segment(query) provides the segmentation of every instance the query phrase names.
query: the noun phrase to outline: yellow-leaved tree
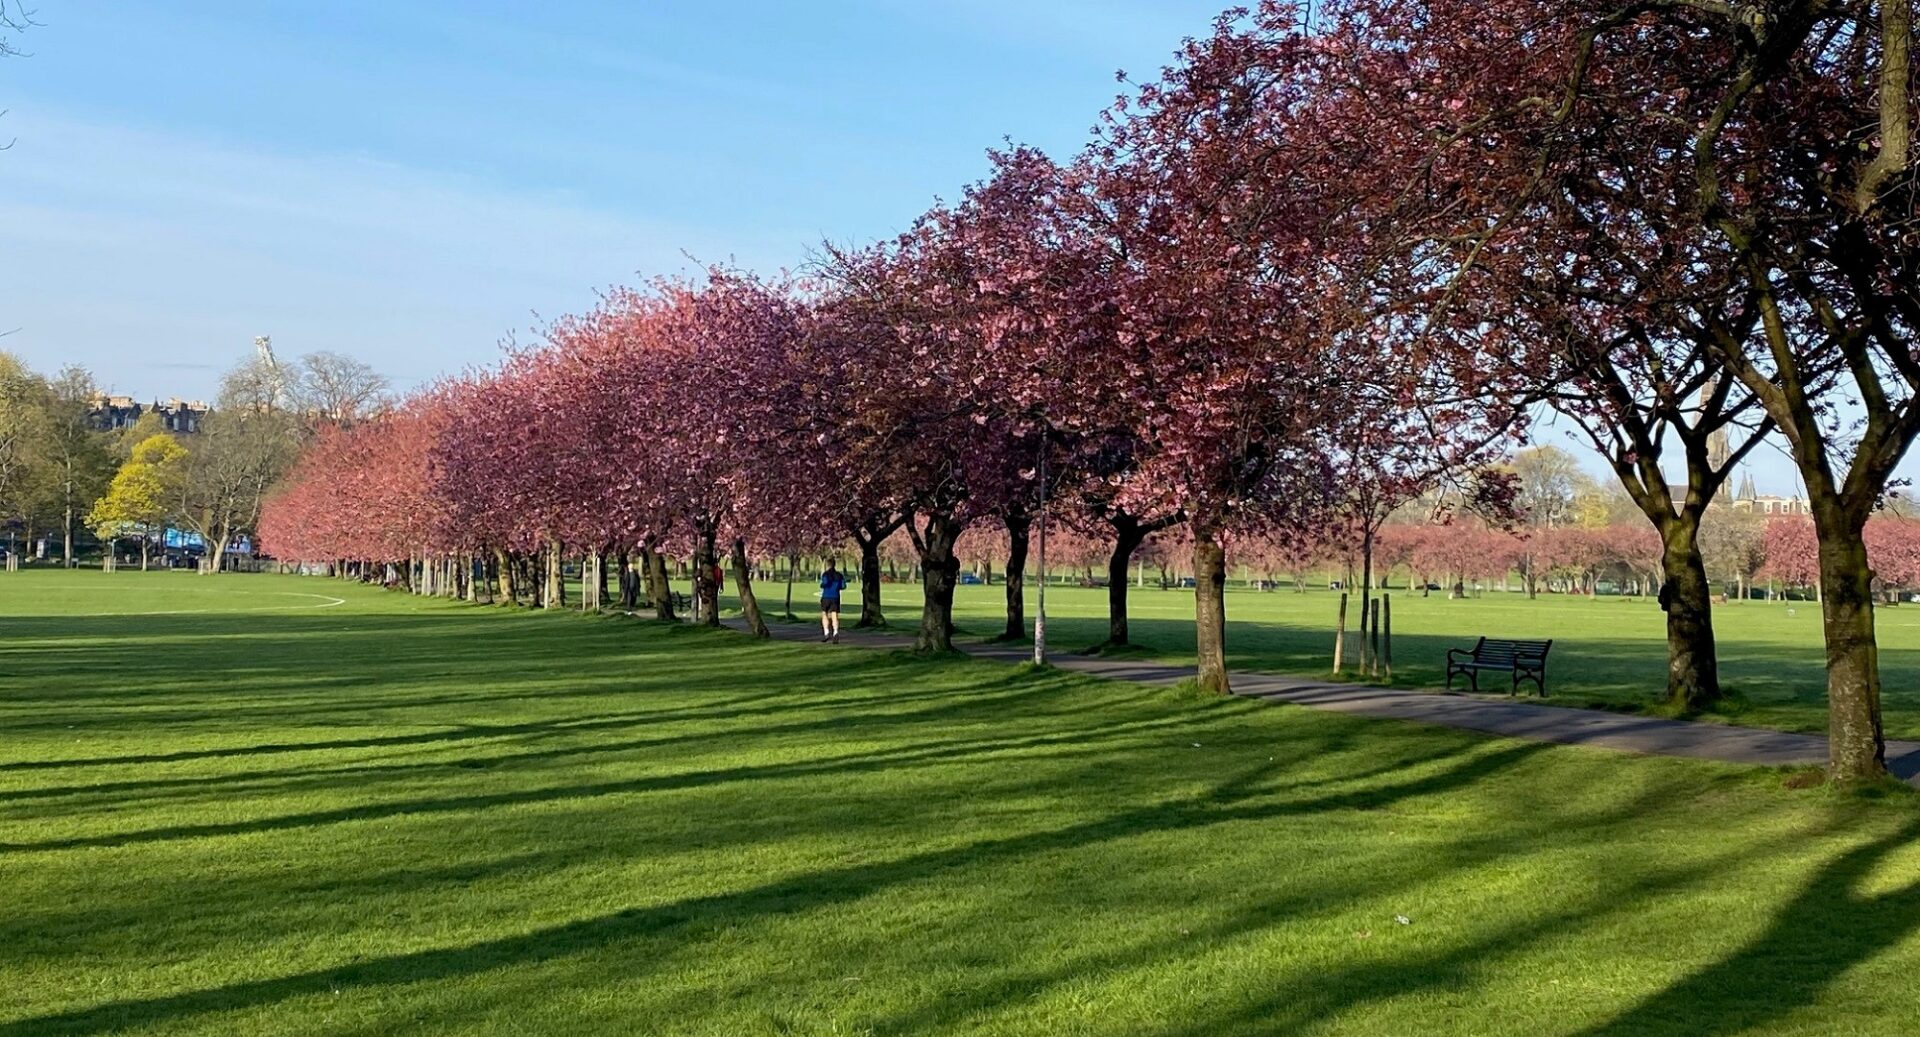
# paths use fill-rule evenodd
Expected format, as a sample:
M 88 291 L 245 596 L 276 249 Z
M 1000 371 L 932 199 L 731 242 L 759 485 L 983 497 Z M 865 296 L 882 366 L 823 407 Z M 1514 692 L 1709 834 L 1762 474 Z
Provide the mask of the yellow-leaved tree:
M 111 541 L 137 533 L 141 546 L 141 567 L 143 571 L 149 567 L 149 550 L 154 532 L 166 522 L 171 502 L 175 499 L 187 451 L 171 435 L 157 434 L 142 440 L 135 445 L 128 459 L 115 474 L 105 495 L 97 501 L 89 513 L 88 521 L 99 537 Z M 110 544 L 107 555 L 108 567 L 112 566 L 114 551 Z

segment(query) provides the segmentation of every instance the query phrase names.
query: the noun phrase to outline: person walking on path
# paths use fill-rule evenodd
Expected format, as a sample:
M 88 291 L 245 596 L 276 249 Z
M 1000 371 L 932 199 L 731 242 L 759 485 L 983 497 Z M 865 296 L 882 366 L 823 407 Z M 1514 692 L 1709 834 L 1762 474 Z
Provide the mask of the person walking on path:
M 820 597 L 822 636 L 823 642 L 838 642 L 842 591 L 847 585 L 846 577 L 838 570 L 834 560 L 830 559 L 820 579 Z

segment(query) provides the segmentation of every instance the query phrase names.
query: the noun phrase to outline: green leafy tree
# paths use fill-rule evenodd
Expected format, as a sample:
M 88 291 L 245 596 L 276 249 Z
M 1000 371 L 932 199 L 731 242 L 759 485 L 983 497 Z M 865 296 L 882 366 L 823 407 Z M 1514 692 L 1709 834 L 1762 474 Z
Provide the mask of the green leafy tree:
M 189 454 L 172 436 L 162 434 L 149 437 L 136 445 L 129 458 L 114 475 L 105 495 L 96 502 L 88 514 L 88 522 L 102 539 L 113 540 L 137 533 L 141 544 L 141 569 L 149 568 L 149 551 L 154 530 L 163 526 L 184 480 L 183 466 Z
M 9 527 L 28 518 L 42 474 L 46 419 L 46 384 L 16 357 L 7 353 L 0 353 L 0 521 Z M 10 550 L 8 565 L 13 566 L 16 555 Z
M 70 568 L 75 564 L 74 534 L 89 505 L 103 495 L 114 472 L 115 464 L 108 435 L 95 430 L 90 419 L 91 400 L 98 390 L 90 373 L 81 367 L 69 366 L 47 385 L 42 456 L 43 508 L 62 533 L 63 565 Z
M 1529 528 L 1544 531 L 1578 524 L 1577 505 L 1581 497 L 1594 491 L 1593 480 L 1581 469 L 1577 460 L 1566 451 L 1552 445 L 1542 445 L 1521 450 L 1513 456 L 1509 467 L 1519 482 L 1514 500 L 1515 510 Z M 1539 556 L 1537 539 L 1529 539 L 1518 560 L 1529 598 L 1537 595 L 1539 579 L 1545 566 Z

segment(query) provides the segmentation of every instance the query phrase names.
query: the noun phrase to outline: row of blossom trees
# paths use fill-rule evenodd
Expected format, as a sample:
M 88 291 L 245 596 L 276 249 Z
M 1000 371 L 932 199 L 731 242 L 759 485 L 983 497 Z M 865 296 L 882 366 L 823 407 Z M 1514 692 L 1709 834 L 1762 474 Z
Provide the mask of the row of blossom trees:
M 1360 546 L 1362 623 L 1386 518 L 1438 482 L 1459 479 L 1471 510 L 1500 514 L 1513 487 L 1474 469 L 1542 403 L 1564 413 L 1608 460 L 1656 537 L 1668 617 L 1670 698 L 1695 708 L 1719 695 L 1701 522 L 1731 469 L 1768 434 L 1784 435 L 1811 499 L 1828 648 L 1834 778 L 1863 779 L 1884 772 L 1866 523 L 1920 425 L 1911 132 L 1909 5 L 1861 0 L 1621 3 L 1616 0 L 1270 0 L 1229 14 L 1105 114 L 1092 145 L 1065 162 L 1019 146 L 994 155 L 993 175 L 880 245 L 832 250 L 805 283 L 766 282 L 737 272 L 610 293 L 595 312 L 555 323 L 540 347 L 421 396 L 391 422 L 317 447 L 269 522 L 282 552 L 340 559 L 477 557 L 504 594 L 559 601 L 561 558 L 640 558 L 641 584 L 664 612 L 662 551 L 693 556 L 702 615 L 711 618 L 725 556 L 755 629 L 761 629 L 745 558 L 851 537 L 866 577 L 877 577 L 880 544 L 904 530 L 923 578 L 920 648 L 947 649 L 963 531 L 996 525 L 1021 558 L 1045 500 L 1110 541 L 1111 638 L 1126 640 L 1126 569 L 1148 536 L 1178 529 L 1195 575 L 1199 683 L 1225 691 L 1225 549 L 1257 539 L 1297 555 L 1303 532 L 1336 529 Z M 1009 564 L 1009 634 L 1019 627 L 1018 564 Z M 866 579 L 861 620 L 881 621 L 876 578 Z M 370 472 L 341 465 L 405 453 Z
M 716 623 L 722 572 L 729 569 L 749 625 L 764 636 L 750 560 L 853 543 L 861 557 L 864 624 L 882 623 L 877 580 L 883 551 L 905 537 L 924 588 L 917 647 L 950 650 L 953 594 L 966 530 L 1005 548 L 1010 636 L 1024 636 L 1019 580 L 1044 497 L 1052 519 L 1075 532 L 1062 547 L 1101 542 L 1100 556 L 1074 560 L 1115 574 L 1111 638 L 1126 643 L 1126 573 L 1148 536 L 1177 527 L 1199 581 L 1197 616 L 1214 649 L 1203 676 L 1223 689 L 1225 547 L 1241 536 L 1307 540 L 1347 511 L 1341 488 L 1368 474 L 1338 437 L 1349 421 L 1405 422 L 1408 407 L 1370 411 L 1344 395 L 1330 366 L 1276 367 L 1276 354 L 1227 371 L 1139 346 L 1131 374 L 1115 358 L 1114 341 L 1147 338 L 1140 330 L 1063 342 L 1037 314 L 1042 290 L 1062 292 L 1077 279 L 1013 289 L 997 279 L 1021 274 L 982 264 L 986 207 L 1013 205 L 996 194 L 1019 186 L 1032 224 L 1034 182 L 1055 191 L 1060 171 L 1027 153 L 1009 154 L 998 178 L 886 246 L 836 256 L 829 277 L 804 287 L 717 269 L 702 281 L 611 292 L 591 313 L 554 322 L 538 347 L 513 354 L 497 368 L 433 386 L 379 421 L 329 431 L 308 451 L 273 502 L 261 532 L 277 555 L 336 563 L 343 572 L 402 572 L 424 590 L 557 607 L 566 603 L 562 566 L 577 558 L 586 572 L 584 607 L 600 607 L 615 575 L 621 600 L 672 615 L 666 555 L 691 559 L 698 615 Z M 1400 456 L 1423 452 L 1434 474 L 1463 468 L 1496 437 L 1464 419 L 1449 427 L 1473 430 L 1466 449 L 1449 437 L 1411 438 Z M 1156 376 L 1184 388 L 1188 402 L 1174 408 L 1153 391 L 1111 395 L 1100 386 Z M 1001 212 L 997 235 L 1019 223 Z
M 728 557 L 750 626 L 765 633 L 750 580 L 750 556 L 850 538 L 861 551 L 862 623 L 881 623 L 877 573 L 881 543 L 903 530 L 915 549 L 924 595 L 916 647 L 950 650 L 959 539 L 970 526 L 1003 528 L 1017 577 L 1043 498 L 1084 528 L 1112 531 L 1109 571 L 1123 574 L 1146 536 L 1178 525 L 1192 550 L 1200 684 L 1225 692 L 1225 548 L 1236 536 L 1288 537 L 1371 514 L 1492 453 L 1519 410 L 1474 405 L 1412 341 L 1364 272 L 1329 261 L 1359 251 L 1368 228 L 1351 217 L 1364 186 L 1346 174 L 1314 96 L 1314 38 L 1299 33 L 1271 72 L 1247 64 L 1225 22 L 1219 35 L 1109 116 L 1101 142 L 1067 165 L 1023 147 L 994 155 L 994 174 L 890 242 L 831 252 L 807 283 L 772 283 L 735 271 L 610 293 L 592 313 L 555 322 L 539 347 L 418 396 L 392 421 L 345 431 L 318 446 L 295 473 L 265 526 L 268 542 L 282 556 L 337 560 L 428 559 L 426 585 L 444 590 L 489 580 L 502 599 L 562 603 L 562 559 L 582 558 L 592 596 L 604 558 L 638 555 L 655 608 L 666 614 L 662 552 L 692 556 L 700 616 L 715 623 L 721 556 Z M 1127 640 L 1124 579 L 1113 581 L 1112 640 Z M 1020 628 L 1018 586 L 1009 587 L 1009 634 Z

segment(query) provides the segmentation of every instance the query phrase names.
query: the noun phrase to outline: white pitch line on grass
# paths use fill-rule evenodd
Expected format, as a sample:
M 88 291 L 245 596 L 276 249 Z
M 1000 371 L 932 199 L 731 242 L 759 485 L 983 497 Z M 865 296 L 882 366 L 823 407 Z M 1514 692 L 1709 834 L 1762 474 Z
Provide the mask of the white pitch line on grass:
M 108 611 L 60 614 L 92 617 L 115 616 L 142 616 L 204 614 L 241 614 L 271 611 L 316 610 L 341 606 L 347 604 L 347 599 L 306 592 L 234 591 L 220 591 L 213 588 L 184 588 L 189 593 L 222 593 L 252 596 L 292 596 L 321 599 L 319 604 L 288 605 L 269 605 L 246 608 L 224 609 L 193 609 L 138 611 Z M 44 588 L 55 590 L 92 590 L 96 587 L 75 585 Z
M 295 605 L 265 606 L 241 609 L 214 609 L 168 610 L 137 612 L 104 612 L 83 614 L 95 616 L 121 615 L 130 616 L 154 615 L 209 614 L 241 614 L 271 611 L 313 610 L 335 607 L 346 604 L 346 600 L 323 595 L 294 592 L 278 592 L 293 595 L 323 599 L 322 603 L 315 605 Z

